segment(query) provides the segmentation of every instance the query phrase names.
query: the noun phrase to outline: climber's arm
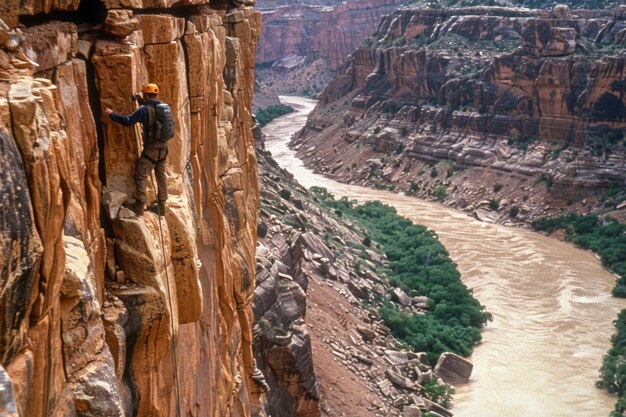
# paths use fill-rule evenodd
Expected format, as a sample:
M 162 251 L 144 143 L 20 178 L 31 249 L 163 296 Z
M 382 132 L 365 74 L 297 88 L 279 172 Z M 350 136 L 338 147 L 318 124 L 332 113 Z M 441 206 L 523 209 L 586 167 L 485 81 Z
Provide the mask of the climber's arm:
M 128 115 L 124 115 L 113 112 L 110 108 L 105 108 L 105 113 L 107 113 L 112 120 L 116 122 L 125 126 L 131 126 L 139 122 L 141 123 L 145 123 L 147 116 L 147 110 L 145 106 L 141 106 L 133 113 Z

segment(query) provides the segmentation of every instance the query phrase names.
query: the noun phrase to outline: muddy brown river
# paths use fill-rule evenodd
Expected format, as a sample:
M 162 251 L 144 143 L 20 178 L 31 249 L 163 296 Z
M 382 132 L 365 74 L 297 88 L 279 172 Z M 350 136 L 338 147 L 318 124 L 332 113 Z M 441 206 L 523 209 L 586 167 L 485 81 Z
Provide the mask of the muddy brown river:
M 343 184 L 312 173 L 287 147 L 290 137 L 304 125 L 308 114 L 315 105 L 315 101 L 298 97 L 281 97 L 281 101 L 295 108 L 295 112 L 277 119 L 265 127 L 266 146 L 280 165 L 290 171 L 300 183 L 307 187 L 323 186 L 337 197 L 346 196 L 360 201 L 379 200 L 395 207 L 399 213 L 435 231 L 457 265 L 467 286 L 473 289 L 475 295 L 495 318 L 484 328 L 482 344 L 477 345 L 471 358 L 475 368 L 469 384 L 457 387 L 452 412 L 459 417 L 608 417 L 616 398 L 594 387 L 603 355 L 610 346 L 609 340 L 613 330 L 612 322 L 620 309 L 626 307 L 626 300 L 611 298 L 610 293 L 615 278 L 604 269 L 594 255 L 568 244 L 522 229 L 482 223 L 463 213 L 438 204 L 388 192 Z

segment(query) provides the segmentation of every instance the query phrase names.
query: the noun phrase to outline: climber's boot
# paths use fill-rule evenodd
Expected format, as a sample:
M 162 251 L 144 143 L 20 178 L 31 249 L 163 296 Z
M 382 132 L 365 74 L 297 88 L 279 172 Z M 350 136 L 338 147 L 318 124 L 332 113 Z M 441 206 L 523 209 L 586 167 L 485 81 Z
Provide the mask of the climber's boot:
M 145 204 L 144 202 L 137 200 L 135 200 L 135 202 L 131 204 L 129 208 L 138 216 L 142 216 L 144 212 Z

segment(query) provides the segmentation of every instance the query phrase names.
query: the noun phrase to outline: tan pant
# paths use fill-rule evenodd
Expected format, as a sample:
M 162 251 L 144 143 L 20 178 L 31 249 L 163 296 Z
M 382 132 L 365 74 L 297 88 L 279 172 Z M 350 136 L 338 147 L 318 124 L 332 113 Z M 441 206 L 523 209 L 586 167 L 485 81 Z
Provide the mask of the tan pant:
M 133 195 L 135 200 L 146 203 L 146 190 L 148 178 L 154 167 L 158 189 L 158 202 L 165 202 L 168 196 L 167 189 L 166 162 L 166 157 L 169 149 L 165 148 L 154 149 L 144 148 L 140 157 L 136 162 L 135 171 L 135 179 L 136 189 Z

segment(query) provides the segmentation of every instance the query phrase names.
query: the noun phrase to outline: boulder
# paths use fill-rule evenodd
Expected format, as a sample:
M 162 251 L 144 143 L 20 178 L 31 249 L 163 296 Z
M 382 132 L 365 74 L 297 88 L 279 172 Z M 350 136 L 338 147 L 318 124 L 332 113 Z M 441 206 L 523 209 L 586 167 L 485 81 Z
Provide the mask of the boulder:
M 469 381 L 473 368 L 473 364 L 469 361 L 451 352 L 444 352 L 439 358 L 434 370 L 446 383 L 454 385 L 465 383 Z
M 316 254 L 329 259 L 329 260 L 334 261 L 335 257 L 334 253 L 328 248 L 321 238 L 312 232 L 307 232 L 300 235 L 296 241 L 293 246 L 292 252 L 296 254 L 300 254 L 304 255 L 304 251 L 308 251 L 311 255 Z
M 368 299 L 371 293 L 372 289 L 370 284 L 364 279 L 353 278 L 347 281 L 347 286 L 351 293 L 356 297 L 362 299 Z
M 389 369 L 385 370 L 385 374 L 390 381 L 395 385 L 401 388 L 414 391 L 414 390 L 418 390 L 416 384 L 408 378 Z
M 392 291 L 392 295 L 394 296 L 395 300 L 399 302 L 402 305 L 407 307 L 411 306 L 413 302 L 412 300 L 402 289 L 398 288 L 394 288 Z
M 413 405 L 409 405 L 411 406 L 405 406 L 402 410 L 402 417 L 422 417 L 422 413 L 418 406 Z
M 409 356 L 408 358 L 407 352 L 401 351 L 389 350 L 385 350 L 385 357 L 394 365 L 401 365 L 406 364 L 409 360 Z
M 358 332 L 362 337 L 365 342 L 373 340 L 377 337 L 377 332 L 372 329 L 368 327 L 361 326 L 357 326 L 356 328 Z

